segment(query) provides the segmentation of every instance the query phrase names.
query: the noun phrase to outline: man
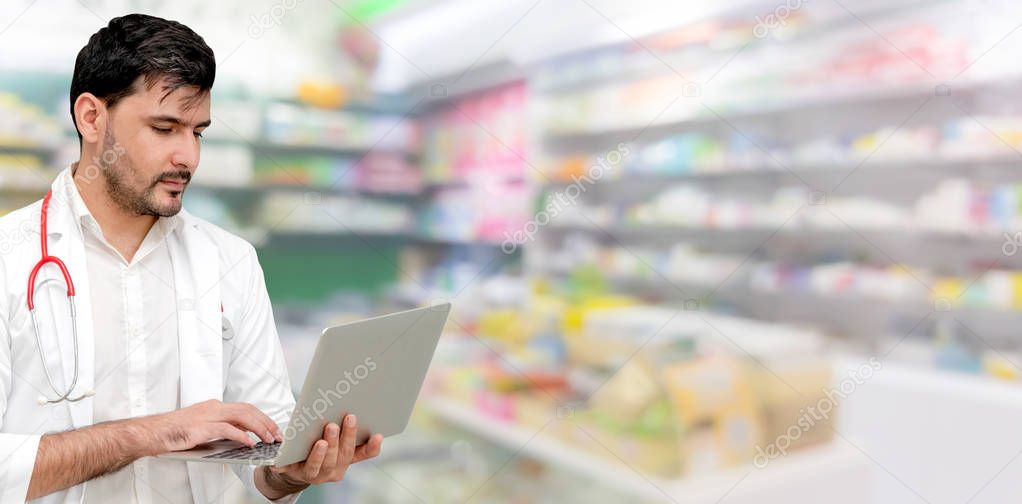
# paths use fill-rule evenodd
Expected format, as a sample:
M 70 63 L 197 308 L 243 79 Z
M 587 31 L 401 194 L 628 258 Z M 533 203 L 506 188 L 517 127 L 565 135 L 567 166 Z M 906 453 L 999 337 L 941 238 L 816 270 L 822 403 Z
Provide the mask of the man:
M 118 17 L 92 36 L 77 57 L 70 92 L 72 116 L 81 142 L 81 160 L 59 174 L 47 199 L 0 218 L 0 237 L 7 237 L 7 251 L 0 260 L 0 503 L 38 499 L 42 502 L 218 502 L 226 490 L 222 466 L 153 458 L 162 453 L 190 448 L 212 439 L 225 438 L 247 443 L 280 441 L 294 402 L 262 275 L 252 245 L 182 210 L 182 197 L 198 165 L 202 131 L 210 124 L 210 92 L 215 76 L 215 56 L 200 36 L 182 24 L 143 14 Z M 270 501 L 293 502 L 306 486 L 342 480 L 348 465 L 378 455 L 383 439 L 377 435 L 360 447 L 355 447 L 356 419 L 351 415 L 328 425 L 305 462 L 278 469 L 232 466 L 245 485 Z M 45 253 L 63 259 L 74 282 L 75 318 L 69 317 L 61 270 L 51 262 L 40 269 L 34 290 L 25 287 L 34 265 Z

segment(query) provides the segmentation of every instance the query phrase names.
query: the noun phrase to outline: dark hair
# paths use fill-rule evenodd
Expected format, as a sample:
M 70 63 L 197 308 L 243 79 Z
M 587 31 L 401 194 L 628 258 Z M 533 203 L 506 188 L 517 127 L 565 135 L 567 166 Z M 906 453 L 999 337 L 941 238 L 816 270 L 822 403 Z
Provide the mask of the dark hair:
M 199 35 L 181 23 L 143 14 L 131 14 L 112 19 L 109 24 L 91 36 L 88 42 L 78 53 L 70 88 L 70 105 L 72 121 L 77 125 L 74 115 L 74 103 L 82 93 L 91 93 L 104 101 L 108 107 L 113 107 L 120 100 L 135 93 L 134 83 L 141 75 L 147 87 L 151 87 L 162 78 L 168 78 L 167 95 L 182 86 L 196 86 L 202 94 L 210 91 L 214 82 L 216 65 L 213 52 Z

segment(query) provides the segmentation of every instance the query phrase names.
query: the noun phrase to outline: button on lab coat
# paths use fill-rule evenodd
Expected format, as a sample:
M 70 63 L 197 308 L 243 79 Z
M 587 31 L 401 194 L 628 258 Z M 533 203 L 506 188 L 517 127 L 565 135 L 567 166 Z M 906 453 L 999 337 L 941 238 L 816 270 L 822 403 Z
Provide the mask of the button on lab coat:
M 177 297 L 166 302 L 176 303 L 180 357 L 180 404 L 182 408 L 210 399 L 252 403 L 284 428 L 292 414 L 294 400 L 261 269 L 254 248 L 243 240 L 182 210 L 183 227 L 168 239 Z M 25 500 L 41 434 L 85 427 L 93 424 L 93 398 L 40 406 L 39 395 L 57 396 L 47 383 L 27 306 L 27 280 L 31 270 L 40 257 L 40 201 L 0 218 L 0 431 L 0 504 L 19 503 Z M 58 176 L 52 187 L 53 196 L 48 212 L 49 253 L 64 260 L 75 283 L 79 362 L 79 376 L 72 398 L 91 390 L 95 384 L 93 326 L 83 239 L 65 195 L 67 177 Z M 63 281 L 58 268 L 48 264 L 37 279 L 36 310 L 42 334 L 42 350 L 56 387 L 63 392 L 72 380 L 74 367 L 72 331 Z M 189 462 L 187 466 L 194 502 L 222 502 L 227 483 L 225 465 Z M 47 504 L 81 502 L 85 483 L 37 500 Z M 252 466 L 230 466 L 256 496 Z M 224 339 L 223 327 L 231 327 L 232 335 Z M 293 495 L 278 502 L 292 502 L 298 497 Z M 56 279 L 42 286 L 44 279 Z

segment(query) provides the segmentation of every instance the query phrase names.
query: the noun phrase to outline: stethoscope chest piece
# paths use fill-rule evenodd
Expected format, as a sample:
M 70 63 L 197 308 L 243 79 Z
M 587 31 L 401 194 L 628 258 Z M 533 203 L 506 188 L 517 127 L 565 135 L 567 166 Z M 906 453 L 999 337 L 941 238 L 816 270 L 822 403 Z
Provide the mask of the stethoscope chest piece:
M 222 316 L 222 338 L 224 341 L 233 339 L 235 335 L 233 326 L 229 320 L 226 316 Z

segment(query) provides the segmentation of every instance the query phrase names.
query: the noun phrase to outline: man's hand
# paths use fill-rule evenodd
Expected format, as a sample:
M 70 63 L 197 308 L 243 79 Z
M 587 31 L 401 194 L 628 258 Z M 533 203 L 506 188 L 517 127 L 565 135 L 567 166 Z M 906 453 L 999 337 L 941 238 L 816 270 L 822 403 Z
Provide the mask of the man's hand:
M 251 432 L 267 443 L 282 441 L 283 437 L 277 424 L 265 414 L 253 405 L 245 403 L 225 403 L 218 400 L 210 400 L 164 414 L 143 418 L 157 439 L 152 455 L 175 451 L 191 449 L 200 444 L 217 439 L 228 439 L 237 441 L 251 447 L 255 443 L 247 433 Z
M 191 448 L 211 440 L 223 438 L 235 440 L 250 446 L 254 444 L 246 431 L 255 433 L 266 442 L 283 439 L 278 426 L 266 415 L 250 404 L 232 403 L 211 400 L 179 410 L 163 414 L 101 423 L 75 430 L 45 434 L 40 439 L 32 476 L 27 494 L 29 500 L 36 499 L 118 470 L 142 457 Z
M 350 465 L 379 455 L 384 437 L 378 434 L 374 435 L 363 445 L 356 447 L 357 418 L 350 414 L 343 418 L 343 429 L 336 423 L 329 423 L 324 429 L 323 438 L 315 443 L 306 461 L 289 465 L 284 467 L 263 468 L 256 473 L 256 485 L 263 494 L 271 499 L 277 499 L 302 490 L 308 486 L 341 481 Z

